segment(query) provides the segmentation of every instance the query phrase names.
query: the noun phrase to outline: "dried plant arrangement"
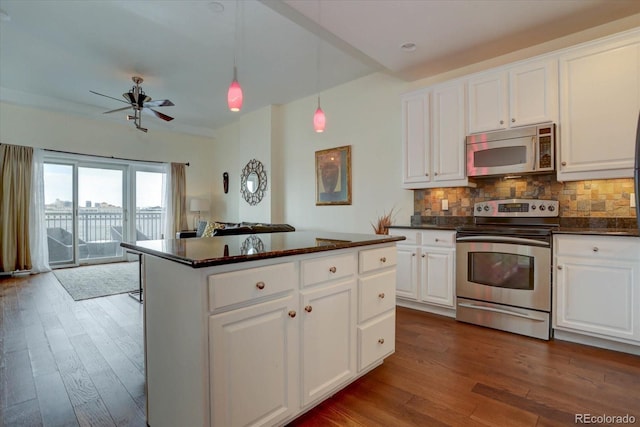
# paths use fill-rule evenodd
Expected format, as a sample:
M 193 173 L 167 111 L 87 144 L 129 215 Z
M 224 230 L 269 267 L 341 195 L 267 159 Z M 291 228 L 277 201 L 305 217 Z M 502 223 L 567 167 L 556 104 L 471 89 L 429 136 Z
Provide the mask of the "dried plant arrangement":
M 387 235 L 389 232 L 388 227 L 392 225 L 393 211 L 393 207 L 388 214 L 384 214 L 381 216 L 379 216 L 376 223 L 371 223 L 373 229 L 376 234 L 380 234 Z

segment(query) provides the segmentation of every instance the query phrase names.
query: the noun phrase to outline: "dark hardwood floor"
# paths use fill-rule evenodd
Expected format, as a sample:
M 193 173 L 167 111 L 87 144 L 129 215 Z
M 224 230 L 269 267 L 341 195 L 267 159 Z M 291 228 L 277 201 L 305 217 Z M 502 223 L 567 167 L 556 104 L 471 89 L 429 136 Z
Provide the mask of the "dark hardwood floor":
M 618 416 L 631 415 L 640 426 L 640 357 L 558 341 L 547 342 L 456 322 L 450 319 L 398 307 L 396 353 L 381 366 L 293 422 L 291 426 L 564 426 L 575 424 L 575 414 Z M 74 302 L 51 273 L 0 280 L 0 426 L 66 426 L 78 425 L 113 426 L 144 426 L 144 386 L 141 305 L 126 295 L 120 295 Z

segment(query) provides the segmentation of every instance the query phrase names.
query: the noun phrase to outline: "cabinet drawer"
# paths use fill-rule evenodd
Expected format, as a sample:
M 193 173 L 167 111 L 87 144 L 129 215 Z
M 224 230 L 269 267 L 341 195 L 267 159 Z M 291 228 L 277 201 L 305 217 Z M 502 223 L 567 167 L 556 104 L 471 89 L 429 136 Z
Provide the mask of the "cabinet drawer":
M 455 241 L 456 231 L 433 231 L 423 231 L 421 238 L 422 243 L 420 244 L 423 246 L 444 247 L 451 248 L 455 247 Z
M 586 235 L 582 236 L 560 235 L 555 238 L 554 254 L 559 255 L 582 256 L 601 258 L 609 258 L 633 260 L 637 260 L 640 253 L 640 242 L 637 238 L 629 237 L 623 237 Z
M 356 262 L 354 254 L 346 254 L 344 255 L 324 257 L 301 261 L 302 281 L 303 286 L 308 286 L 326 281 L 348 277 L 356 274 Z
M 365 273 L 396 265 L 397 261 L 397 249 L 395 245 L 393 246 L 376 249 L 366 250 L 360 251 L 359 256 L 360 273 Z
M 393 353 L 395 349 L 395 309 L 386 315 L 377 320 L 366 325 L 358 328 L 358 339 L 359 353 L 358 370 L 360 371 L 366 368 L 385 357 Z
M 400 244 L 405 244 L 420 245 L 420 239 L 421 233 L 415 229 L 393 228 L 389 228 L 389 235 L 396 236 L 405 236 L 406 240 L 398 242 Z
M 208 277 L 209 291 L 209 309 L 213 311 L 220 308 L 276 294 L 294 289 L 296 285 L 296 275 L 294 263 L 285 263 L 269 266 L 212 275 Z
M 359 312 L 358 322 L 364 322 L 394 307 L 395 301 L 396 271 L 394 269 L 382 273 L 363 278 L 359 280 Z

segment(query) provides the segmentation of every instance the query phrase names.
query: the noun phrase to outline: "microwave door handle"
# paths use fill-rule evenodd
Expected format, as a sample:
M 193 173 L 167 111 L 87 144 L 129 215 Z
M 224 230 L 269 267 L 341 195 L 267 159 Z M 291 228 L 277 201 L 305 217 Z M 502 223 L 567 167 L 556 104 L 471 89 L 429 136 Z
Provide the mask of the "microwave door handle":
M 537 155 L 536 150 L 537 152 L 536 136 L 532 136 L 532 159 L 530 171 L 535 171 L 536 169 L 537 159 Z

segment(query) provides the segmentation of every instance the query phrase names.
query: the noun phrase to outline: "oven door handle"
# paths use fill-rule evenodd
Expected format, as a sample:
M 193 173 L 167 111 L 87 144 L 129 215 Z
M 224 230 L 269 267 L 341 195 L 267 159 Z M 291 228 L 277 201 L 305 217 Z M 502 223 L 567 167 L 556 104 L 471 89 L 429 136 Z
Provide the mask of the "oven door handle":
M 548 242 L 531 239 L 516 237 L 501 236 L 485 235 L 480 236 L 467 236 L 457 237 L 456 242 L 469 242 L 473 241 L 476 242 L 501 243 L 505 243 L 522 244 L 529 245 L 546 247 L 550 247 L 550 243 Z
M 535 321 L 542 322 L 546 320 L 544 319 L 537 318 L 529 314 L 520 313 L 509 310 L 491 307 L 472 304 L 470 303 L 458 303 L 459 306 L 462 307 L 487 311 L 510 315 L 513 316 L 520 317 Z

